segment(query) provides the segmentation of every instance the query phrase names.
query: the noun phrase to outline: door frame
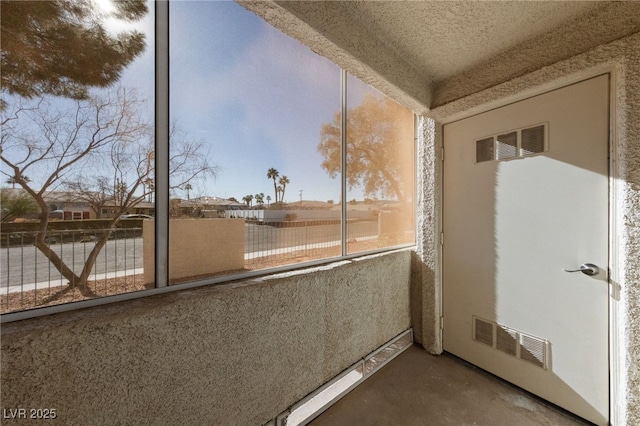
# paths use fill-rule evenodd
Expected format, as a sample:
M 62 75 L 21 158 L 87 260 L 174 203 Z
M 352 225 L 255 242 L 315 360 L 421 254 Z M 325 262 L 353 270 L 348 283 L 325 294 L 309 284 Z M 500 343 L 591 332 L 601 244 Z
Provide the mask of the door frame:
M 617 136 L 619 121 L 617 110 L 617 101 L 620 97 L 619 91 L 624 90 L 616 62 L 594 67 L 519 91 L 515 94 L 484 103 L 439 119 L 436 126 L 436 151 L 439 157 L 436 165 L 439 190 L 437 196 L 437 209 L 436 242 L 438 249 L 438 273 L 436 279 L 438 299 L 436 303 L 440 313 L 440 322 L 438 342 L 441 352 L 443 345 L 443 326 L 445 319 L 443 294 L 444 290 L 444 251 L 443 247 L 444 193 L 444 172 L 445 162 L 443 125 L 477 115 L 581 82 L 605 74 L 609 75 L 609 118 L 608 164 L 609 168 L 608 181 L 608 209 L 609 215 L 608 232 L 608 271 L 609 293 L 608 311 L 609 395 L 609 422 L 614 425 L 619 423 L 620 413 L 620 402 L 624 401 L 625 389 L 622 379 L 626 376 L 624 371 L 623 325 L 621 321 L 620 292 L 620 277 L 623 271 L 619 231 L 623 232 L 624 218 L 618 201 L 624 198 L 620 183 L 620 173 L 616 160 L 618 154 L 623 151 Z

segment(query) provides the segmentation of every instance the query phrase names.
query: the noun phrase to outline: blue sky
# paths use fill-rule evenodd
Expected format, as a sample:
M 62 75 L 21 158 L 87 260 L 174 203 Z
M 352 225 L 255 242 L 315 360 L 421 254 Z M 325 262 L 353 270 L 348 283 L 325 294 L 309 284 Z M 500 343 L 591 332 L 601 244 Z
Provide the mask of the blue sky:
M 218 177 L 195 186 L 194 194 L 241 198 L 245 195 L 262 192 L 273 197 L 273 182 L 265 176 L 271 166 L 290 179 L 284 201 L 297 201 L 302 189 L 304 199 L 340 200 L 340 181 L 329 177 L 320 165 L 323 159 L 316 151 L 322 123 L 330 122 L 340 106 L 340 68 L 266 23 L 260 18 L 233 2 L 179 2 L 171 4 L 170 15 L 171 106 L 172 118 L 192 137 L 207 143 L 211 149 L 210 154 L 219 169 Z
M 204 143 L 212 161 L 219 171 L 217 177 L 193 183 L 192 197 L 203 195 L 242 199 L 244 195 L 260 193 L 274 197 L 273 181 L 266 178 L 267 170 L 272 167 L 290 179 L 284 201 L 292 202 L 299 200 L 301 189 L 305 200 L 340 200 L 340 180 L 330 178 L 320 165 L 323 159 L 316 149 L 319 142 L 321 125 L 331 121 L 340 107 L 340 68 L 271 26 L 257 16 L 231 1 L 171 1 L 170 6 L 170 98 L 171 118 L 188 137 Z M 147 33 L 147 49 L 124 72 L 119 83 L 126 87 L 133 87 L 150 100 L 147 114 L 152 118 L 154 85 L 153 9 L 143 20 L 132 25 L 113 23 L 109 27 L 113 32 L 133 27 Z M 359 103 L 366 91 L 374 91 L 362 82 L 349 86 L 350 106 Z M 349 198 L 363 198 L 358 189 L 350 191 Z M 172 195 L 185 197 L 184 191 Z

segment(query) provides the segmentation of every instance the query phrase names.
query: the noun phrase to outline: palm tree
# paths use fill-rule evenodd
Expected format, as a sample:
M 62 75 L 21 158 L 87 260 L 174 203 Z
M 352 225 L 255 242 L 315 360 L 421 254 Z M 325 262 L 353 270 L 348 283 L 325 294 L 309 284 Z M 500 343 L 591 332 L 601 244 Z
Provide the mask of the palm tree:
M 187 183 L 184 188 L 187 192 L 187 200 L 190 200 L 190 190 L 192 189 L 192 185 L 189 183 Z
M 276 179 L 279 177 L 279 172 L 274 168 L 269 168 L 267 174 L 267 178 L 272 179 L 273 179 L 275 196 L 275 201 L 277 204 L 278 199 L 278 195 Z
M 264 201 L 264 193 L 260 193 L 255 195 L 255 199 L 256 201 L 260 206 L 263 205 Z
M 119 179 L 116 179 L 115 193 L 119 206 L 122 206 L 127 193 L 128 187 L 127 183 Z
M 243 201 L 248 205 L 246 206 L 250 206 L 254 197 L 253 195 L 247 195 L 243 197 Z
M 11 184 L 13 189 L 15 189 L 15 185 L 17 182 L 16 177 L 15 179 L 15 175 L 14 177 L 9 177 L 4 183 Z
M 13 177 L 9 177 L 4 183 L 11 184 L 13 189 L 15 189 L 15 186 L 17 182 L 18 184 L 18 180 L 16 176 L 11 176 Z M 28 176 L 24 176 L 22 177 L 25 182 L 30 182 L 31 180 Z
M 266 198 L 268 206 L 269 209 L 270 203 L 270 202 L 272 198 L 268 195 Z
M 285 175 L 284 174 L 281 178 L 280 176 L 279 182 L 281 186 L 281 197 L 280 201 L 282 202 L 284 201 L 284 197 L 287 184 L 291 183 L 290 182 L 289 178 Z
M 142 184 L 146 184 L 148 192 L 148 201 L 151 202 L 153 201 L 153 194 L 155 190 L 155 183 L 153 179 L 151 178 L 147 178 Z

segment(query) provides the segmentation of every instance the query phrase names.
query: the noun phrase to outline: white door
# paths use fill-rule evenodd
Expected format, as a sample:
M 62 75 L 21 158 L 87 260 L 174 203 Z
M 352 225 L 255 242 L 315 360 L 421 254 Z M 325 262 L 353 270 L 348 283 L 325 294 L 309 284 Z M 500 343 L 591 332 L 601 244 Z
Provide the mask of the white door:
M 604 75 L 443 126 L 444 128 L 444 182 L 443 257 L 444 265 L 443 303 L 444 321 L 443 340 L 445 350 L 597 424 L 607 424 L 609 407 L 608 366 L 608 162 L 609 78 Z

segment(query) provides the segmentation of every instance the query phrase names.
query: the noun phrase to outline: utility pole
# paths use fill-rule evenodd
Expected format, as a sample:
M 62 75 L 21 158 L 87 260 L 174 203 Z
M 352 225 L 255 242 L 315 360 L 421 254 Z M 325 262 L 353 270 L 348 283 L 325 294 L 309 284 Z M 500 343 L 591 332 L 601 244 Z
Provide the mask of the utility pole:
M 300 202 L 301 207 L 302 205 L 302 196 L 303 190 L 299 190 Z

